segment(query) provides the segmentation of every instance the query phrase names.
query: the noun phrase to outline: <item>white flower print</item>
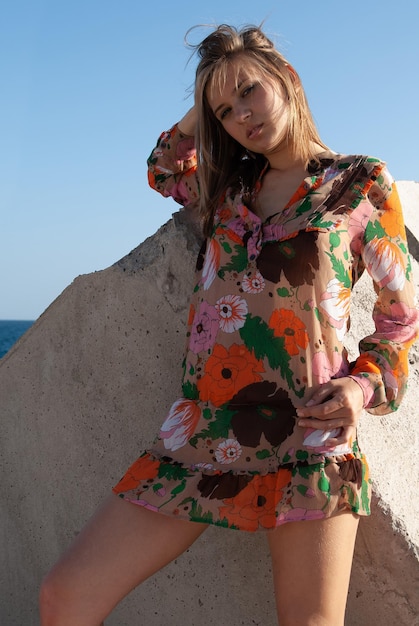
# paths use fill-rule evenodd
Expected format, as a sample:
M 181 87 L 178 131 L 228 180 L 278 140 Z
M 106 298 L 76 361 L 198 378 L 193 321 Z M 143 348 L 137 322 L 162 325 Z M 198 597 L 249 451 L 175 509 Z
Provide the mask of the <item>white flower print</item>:
M 383 238 L 375 238 L 365 245 L 364 254 L 364 261 L 375 282 L 382 288 L 385 286 L 392 291 L 403 290 L 406 278 L 405 271 L 404 258 L 400 249 L 393 241 L 389 241 Z
M 346 287 L 336 278 L 329 280 L 326 292 L 322 294 L 322 298 L 320 305 L 325 311 L 329 318 L 329 322 L 335 329 L 338 340 L 343 342 L 347 329 L 347 325 L 350 309 L 350 289 Z
M 202 285 L 204 290 L 208 290 L 216 277 L 219 268 L 220 260 L 220 245 L 217 240 L 212 239 L 208 241 L 202 273 Z
M 175 402 L 170 409 L 169 413 L 162 426 L 161 425 L 160 436 L 164 443 L 165 448 L 172 451 L 176 451 L 187 443 L 194 431 L 201 415 L 201 410 L 195 401 L 182 398 Z
M 244 292 L 252 294 L 257 294 L 262 292 L 265 286 L 265 281 L 261 273 L 257 270 L 253 273 L 249 273 L 244 276 L 242 282 L 242 288 Z
M 215 452 L 215 456 L 217 461 L 222 464 L 229 464 L 234 462 L 240 457 L 242 453 L 242 449 L 238 441 L 234 439 L 228 439 L 223 442 L 219 444 Z
M 248 310 L 248 306 L 246 301 L 238 296 L 234 295 L 228 295 L 219 299 L 216 303 L 215 307 L 217 310 L 221 320 L 219 321 L 220 327 L 224 332 L 231 333 L 243 327 Z

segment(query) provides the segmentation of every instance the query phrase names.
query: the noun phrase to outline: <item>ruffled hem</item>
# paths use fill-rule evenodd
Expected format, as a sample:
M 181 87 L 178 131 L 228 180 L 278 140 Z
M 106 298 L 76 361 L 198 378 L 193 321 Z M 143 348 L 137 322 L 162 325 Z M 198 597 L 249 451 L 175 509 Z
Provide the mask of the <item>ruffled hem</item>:
M 328 518 L 346 509 L 363 516 L 370 515 L 371 486 L 367 461 L 361 453 L 357 459 L 352 455 L 323 458 L 314 464 L 300 463 L 281 466 L 274 472 L 263 474 L 255 472 L 240 473 L 233 471 L 208 471 L 203 467 L 187 467 L 167 457 L 160 458 L 147 450 L 131 467 L 112 490 L 122 498 L 147 509 L 186 520 L 252 532 L 263 530 L 272 530 L 284 523 Z

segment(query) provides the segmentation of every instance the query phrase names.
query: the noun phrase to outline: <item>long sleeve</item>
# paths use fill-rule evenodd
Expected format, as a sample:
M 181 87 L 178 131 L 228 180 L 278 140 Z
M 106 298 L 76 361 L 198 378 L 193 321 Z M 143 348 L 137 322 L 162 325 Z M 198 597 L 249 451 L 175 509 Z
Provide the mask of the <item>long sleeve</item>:
M 396 186 L 388 171 L 385 167 L 377 177 L 368 192 L 368 200 L 372 208 L 360 245 L 360 261 L 372 278 L 377 297 L 373 312 L 375 332 L 359 341 L 360 355 L 350 373 L 363 387 L 366 407 L 367 411 L 374 414 L 385 414 L 397 409 L 402 399 L 407 385 L 408 369 L 408 352 L 418 335 L 418 325 L 419 313 L 415 305 L 411 260 L 408 251 L 402 210 Z
M 161 133 L 156 146 L 148 159 L 148 179 L 151 187 L 166 197 L 172 197 L 175 201 L 184 206 L 195 204 L 199 198 L 199 187 L 197 177 L 197 162 L 194 138 L 181 133 L 176 123 L 170 130 Z

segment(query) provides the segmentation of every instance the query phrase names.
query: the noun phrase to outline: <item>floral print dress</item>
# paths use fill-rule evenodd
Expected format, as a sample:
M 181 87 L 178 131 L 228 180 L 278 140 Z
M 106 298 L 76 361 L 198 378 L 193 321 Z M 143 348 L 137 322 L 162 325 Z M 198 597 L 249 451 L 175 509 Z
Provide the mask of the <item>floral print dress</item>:
M 416 338 L 418 313 L 413 303 L 412 270 L 407 248 L 402 214 L 395 184 L 382 161 L 364 156 L 343 156 L 326 151 L 287 204 L 264 222 L 243 203 L 241 195 L 227 191 L 216 214 L 211 236 L 206 239 L 198 256 L 195 286 L 189 312 L 186 353 L 183 362 L 183 396 L 174 402 L 151 449 L 143 453 L 114 488 L 115 493 L 136 504 L 183 519 L 250 531 L 272 529 L 285 522 L 326 518 L 346 509 L 363 516 L 370 513 L 370 481 L 367 462 L 356 440 L 348 447 L 330 448 L 327 440 L 338 433 L 303 428 L 297 425 L 296 408 L 305 405 L 317 388 L 332 378 L 351 375 L 363 389 L 366 410 L 375 415 L 397 410 L 406 386 L 408 349 Z M 199 194 L 194 139 L 181 134 L 176 126 L 162 134 L 148 161 L 150 186 L 186 206 L 197 201 Z M 373 279 L 378 298 L 374 310 L 375 332 L 360 342 L 360 357 L 350 364 L 343 344 L 349 321 L 351 289 L 366 268 Z

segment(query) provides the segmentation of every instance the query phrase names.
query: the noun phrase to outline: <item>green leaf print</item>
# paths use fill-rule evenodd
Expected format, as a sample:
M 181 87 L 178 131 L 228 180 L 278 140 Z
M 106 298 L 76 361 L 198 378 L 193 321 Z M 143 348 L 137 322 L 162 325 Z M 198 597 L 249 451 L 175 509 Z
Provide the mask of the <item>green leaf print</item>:
M 188 476 L 188 469 L 177 463 L 161 463 L 159 467 L 158 474 L 158 478 L 165 478 L 168 480 L 182 480 Z
M 340 238 L 340 234 L 337 232 L 331 232 L 329 236 L 329 240 L 331 252 L 333 252 L 335 248 L 339 247 L 341 242 Z
M 297 397 L 300 398 L 304 397 L 305 392 L 306 388 L 305 386 L 300 389 L 301 390 L 295 389 L 294 390 L 294 391 Z
M 393 352 L 391 352 L 387 349 L 380 349 L 380 353 L 376 355 L 376 360 L 379 365 L 380 357 L 386 361 L 393 369 L 395 366 L 395 356 Z M 362 347 L 364 351 L 368 351 L 375 352 L 377 347 L 375 343 L 362 342 Z M 389 343 L 389 340 L 381 339 L 380 343 L 383 344 Z
M 406 274 L 406 280 L 410 282 L 411 278 L 412 267 L 411 264 L 411 257 L 409 254 L 407 257 L 408 262 L 407 263 L 406 271 L 405 276 Z
M 297 450 L 296 454 L 296 458 L 300 461 L 304 461 L 308 459 L 308 452 L 303 450 Z
M 289 290 L 287 288 L 283 287 L 277 289 L 277 294 L 281 297 L 288 297 L 291 295 Z
M 196 446 L 198 439 L 204 439 L 208 438 L 213 440 L 222 438 L 223 439 L 228 438 L 231 425 L 232 416 L 236 413 L 225 408 L 221 407 L 215 413 L 215 417 L 214 421 L 208 423 L 208 427 L 198 433 L 195 433 L 194 437 L 190 439 L 189 443 L 196 448 Z
M 256 358 L 259 359 L 267 358 L 269 364 L 272 369 L 280 369 L 281 376 L 286 379 L 291 388 L 294 389 L 293 374 L 289 366 L 290 356 L 285 349 L 285 341 L 283 337 L 274 337 L 274 331 L 258 316 L 254 316 L 247 314 L 245 323 L 239 332 L 243 341 L 248 348 L 253 351 Z
M 204 410 L 203 408 L 202 414 L 204 419 L 209 420 L 212 418 L 212 412 L 209 408 L 205 408 Z
M 383 228 L 377 219 L 374 223 L 368 222 L 365 231 L 365 240 L 367 243 L 371 241 L 375 238 L 381 238 L 386 236 L 385 230 Z
M 190 381 L 185 381 L 187 382 L 183 383 L 182 388 L 183 394 L 186 399 L 193 400 L 197 400 L 199 397 L 199 393 L 196 385 L 191 383 Z
M 234 247 L 236 254 L 230 257 L 230 262 L 219 269 L 218 274 L 221 279 L 223 279 L 225 272 L 235 271 L 238 272 L 242 272 L 247 266 L 248 259 L 247 256 L 247 248 L 241 245 L 236 244 Z
M 366 480 L 365 471 L 365 466 L 363 466 L 362 486 L 361 487 L 361 501 L 364 508 L 367 514 L 370 514 L 370 509 L 369 486 L 369 481 Z
M 214 521 L 214 525 L 217 526 L 225 528 L 227 528 L 235 530 L 240 530 L 238 526 L 234 524 L 230 524 L 228 520 L 226 518 L 222 518 L 222 519 Z
M 229 243 L 224 241 L 224 242 L 221 243 L 222 246 L 226 253 L 230 254 L 232 253 L 232 249 Z
M 310 220 L 310 225 L 317 228 L 322 228 L 327 229 L 333 226 L 334 222 L 330 220 L 326 221 L 322 221 L 322 213 L 316 213 Z
M 155 183 L 164 183 L 168 176 L 167 174 L 155 174 L 154 177 Z
M 297 487 L 297 491 L 302 495 L 305 497 L 309 489 L 310 488 L 304 485 L 298 485 Z
M 188 514 L 189 514 L 189 518 L 193 521 L 197 522 L 197 521 L 210 524 L 213 523 L 213 516 L 211 512 L 203 513 L 202 506 L 198 504 L 197 500 L 192 500 L 192 504 L 191 509 Z
M 394 399 L 389 402 L 389 407 L 392 412 L 395 412 L 397 410 L 398 406 L 398 405 L 395 399 Z
M 171 491 L 172 496 L 174 497 L 183 491 L 186 487 L 186 480 L 184 480 L 173 489 Z
M 268 458 L 272 456 L 271 452 L 267 449 L 263 449 L 256 452 L 256 457 L 260 460 L 264 460 L 262 459 Z
M 296 211 L 296 215 L 300 216 L 301 215 L 311 210 L 312 205 L 311 200 L 309 196 L 306 196 Z
M 314 474 L 320 471 L 321 467 L 320 463 L 312 465 L 296 465 L 293 469 L 292 471 L 293 475 L 299 474 L 302 478 L 307 479 Z
M 351 288 L 351 280 L 350 276 L 348 272 L 345 268 L 344 264 L 342 260 L 337 258 L 334 254 L 326 253 L 329 257 L 331 261 L 332 267 L 335 273 L 336 277 L 343 286 L 347 288 Z
M 325 475 L 321 475 L 321 476 L 318 481 L 318 486 L 321 491 L 325 493 L 328 493 L 330 489 L 330 482 Z

